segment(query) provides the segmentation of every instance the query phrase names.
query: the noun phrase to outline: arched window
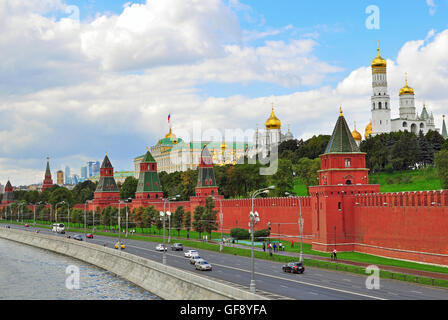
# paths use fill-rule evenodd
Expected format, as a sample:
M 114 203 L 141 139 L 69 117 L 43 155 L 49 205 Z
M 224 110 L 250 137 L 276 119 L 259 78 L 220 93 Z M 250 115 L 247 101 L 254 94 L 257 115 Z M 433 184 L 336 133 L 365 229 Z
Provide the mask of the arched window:
M 382 109 L 382 104 L 380 101 L 378 104 L 378 108 L 381 109 Z
M 389 108 L 388 107 L 387 102 L 385 102 L 385 109 Z
M 352 181 L 351 180 L 347 180 L 346 183 L 346 185 L 352 185 Z
M 420 129 L 424 129 L 424 123 L 421 123 L 420 125 Z
M 407 122 L 403 122 L 403 127 L 406 128 L 407 126 Z

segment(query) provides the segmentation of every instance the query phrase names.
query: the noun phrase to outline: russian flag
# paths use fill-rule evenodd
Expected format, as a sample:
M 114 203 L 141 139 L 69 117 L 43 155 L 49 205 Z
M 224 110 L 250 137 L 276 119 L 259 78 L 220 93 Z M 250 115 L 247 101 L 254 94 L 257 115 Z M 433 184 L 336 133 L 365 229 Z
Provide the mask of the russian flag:
M 168 124 L 170 121 L 171 115 L 169 113 L 168 118 Z

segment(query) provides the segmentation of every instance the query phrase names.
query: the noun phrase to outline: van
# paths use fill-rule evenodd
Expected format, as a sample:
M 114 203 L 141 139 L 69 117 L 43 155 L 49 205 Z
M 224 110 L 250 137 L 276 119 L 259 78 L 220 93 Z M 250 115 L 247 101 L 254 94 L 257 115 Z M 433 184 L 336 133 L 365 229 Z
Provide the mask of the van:
M 57 224 L 53 224 L 52 229 L 53 232 L 56 232 L 61 234 L 65 234 L 65 225 L 61 223 L 55 223 Z

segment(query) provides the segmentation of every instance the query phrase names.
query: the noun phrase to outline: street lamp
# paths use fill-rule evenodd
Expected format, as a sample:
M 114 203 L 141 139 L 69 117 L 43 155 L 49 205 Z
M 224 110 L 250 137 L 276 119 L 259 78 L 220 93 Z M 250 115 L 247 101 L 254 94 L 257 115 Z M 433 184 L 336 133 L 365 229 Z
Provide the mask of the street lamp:
M 304 221 L 302 217 L 301 202 L 301 197 L 296 197 L 287 192 L 286 191 L 286 195 L 287 195 L 290 197 L 296 198 L 298 199 L 299 207 L 299 221 L 298 221 L 300 233 L 300 240 L 301 242 L 300 247 L 300 251 L 299 260 L 302 264 L 303 262 L 303 223 Z
M 175 197 L 170 198 L 166 198 L 164 201 L 164 210 L 160 212 L 160 215 L 163 219 L 163 256 L 162 260 L 163 264 L 166 264 L 166 260 L 165 235 L 165 224 L 166 216 L 170 216 L 172 214 L 168 211 L 167 213 L 166 210 L 166 203 L 169 201 L 174 200 L 180 197 L 180 195 L 176 195 Z
M 65 204 L 65 201 L 60 201 L 62 202 L 57 203 L 55 207 L 55 209 L 56 213 L 55 211 L 56 222 L 56 224 L 58 220 L 57 215 L 58 217 L 58 212 L 57 208 L 59 204 Z
M 269 186 L 271 187 L 261 189 L 254 192 L 253 193 L 251 197 L 252 199 L 252 210 L 249 215 L 250 221 L 249 226 L 250 224 L 251 230 L 251 247 L 252 245 L 251 252 L 251 275 L 250 288 L 250 292 L 255 293 L 256 291 L 256 286 L 254 276 L 255 273 L 254 268 L 254 224 L 260 221 L 259 216 L 257 212 L 254 212 L 254 199 L 259 195 L 264 193 L 268 193 L 271 190 L 275 188 L 275 186 Z
M 129 198 L 123 202 L 127 203 L 126 204 L 126 239 L 128 236 L 128 203 L 131 203 L 132 202 L 132 198 Z
M 87 241 L 86 230 L 86 209 L 87 203 L 90 203 L 89 199 L 88 201 L 87 199 L 85 203 L 84 218 L 84 231 L 85 241 Z
M 223 218 L 222 203 L 222 199 L 218 198 L 215 198 L 213 195 L 213 200 L 219 200 L 220 204 L 220 219 L 221 233 L 220 250 L 221 252 L 223 249 Z

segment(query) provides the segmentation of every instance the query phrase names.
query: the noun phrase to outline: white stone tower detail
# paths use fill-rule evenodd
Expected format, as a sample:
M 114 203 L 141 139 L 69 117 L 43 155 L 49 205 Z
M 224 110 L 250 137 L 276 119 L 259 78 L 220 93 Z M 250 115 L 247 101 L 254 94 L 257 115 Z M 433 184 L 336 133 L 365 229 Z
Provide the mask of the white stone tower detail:
M 400 91 L 400 105 L 399 109 L 400 119 L 407 120 L 416 120 L 415 96 L 414 90 L 408 86 L 407 77 L 407 72 L 405 75 L 405 85 Z
M 379 134 L 391 132 L 391 120 L 390 97 L 388 93 L 387 82 L 387 62 L 380 55 L 379 43 L 378 41 L 377 56 L 372 62 L 372 79 L 373 95 L 371 98 L 372 124 L 372 136 Z

